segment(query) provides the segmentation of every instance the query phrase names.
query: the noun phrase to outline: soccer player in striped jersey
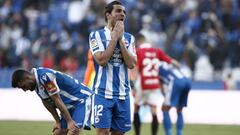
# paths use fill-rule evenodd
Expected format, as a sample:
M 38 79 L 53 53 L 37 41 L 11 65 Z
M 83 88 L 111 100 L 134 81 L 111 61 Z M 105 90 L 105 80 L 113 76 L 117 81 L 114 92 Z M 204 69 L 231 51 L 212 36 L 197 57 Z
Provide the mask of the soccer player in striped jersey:
M 91 32 L 89 38 L 90 49 L 92 53 L 94 61 L 95 76 L 94 80 L 93 91 L 95 92 L 94 99 L 94 125 L 96 128 L 97 135 L 107 135 L 111 132 L 112 135 L 121 135 L 130 130 L 131 129 L 130 110 L 130 96 L 129 96 L 131 88 L 130 87 L 128 75 L 128 69 L 132 69 L 135 65 L 137 60 L 135 51 L 135 47 L 134 43 L 135 41 L 134 37 L 130 34 L 124 31 L 124 22 L 126 17 L 126 13 L 125 8 L 121 3 L 117 1 L 113 1 L 105 7 L 105 19 L 107 23 L 104 28 L 96 31 Z
M 12 86 L 15 87 L 20 88 L 24 91 L 35 91 L 41 99 L 43 104 L 46 108 L 52 115 L 56 122 L 53 129 L 53 135 L 79 135 L 81 128 L 90 128 L 91 101 L 91 97 L 92 93 L 86 86 L 82 84 L 77 80 L 70 76 L 61 72 L 52 69 L 46 68 L 39 67 L 41 68 L 33 68 L 31 72 L 21 69 L 14 71 L 12 78 Z M 60 111 L 61 115 L 59 115 L 56 109 Z
M 184 75 L 180 70 L 172 65 L 165 62 L 160 62 L 159 67 L 159 75 L 163 85 L 163 94 L 165 98 L 162 106 L 163 118 L 163 122 L 165 133 L 165 135 L 171 135 L 171 131 L 172 125 L 171 120 L 169 115 L 169 111 L 172 107 L 176 107 L 177 111 L 176 133 L 176 135 L 182 135 L 183 125 L 184 125 L 182 112 L 183 108 L 187 106 L 188 93 L 189 93 L 191 87 L 191 83 L 189 79 L 186 77 Z

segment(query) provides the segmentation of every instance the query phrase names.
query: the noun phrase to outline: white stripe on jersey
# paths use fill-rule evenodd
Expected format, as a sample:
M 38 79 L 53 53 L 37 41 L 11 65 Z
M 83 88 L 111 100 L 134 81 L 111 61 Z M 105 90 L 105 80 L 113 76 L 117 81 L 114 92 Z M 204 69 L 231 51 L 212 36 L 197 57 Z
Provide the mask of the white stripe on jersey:
M 164 103 L 166 105 L 171 105 L 171 97 L 173 88 L 174 80 L 172 80 L 174 79 L 170 80 L 169 85 L 167 85 L 167 90 L 165 94 L 166 94 L 165 100 Z
M 87 123 L 90 116 L 91 118 L 90 114 L 91 115 L 92 108 L 91 104 L 92 102 L 91 97 L 89 97 L 86 99 L 85 108 L 85 114 L 84 118 L 83 127 L 86 126 L 92 126 L 90 125 L 86 125 L 89 123 Z
M 102 73 L 103 69 L 102 71 L 103 67 L 101 66 L 99 66 L 98 71 L 95 72 L 99 73 L 97 75 L 97 80 L 101 80 Z M 95 88 L 94 86 L 95 92 L 95 94 L 98 94 L 98 87 L 100 86 L 100 82 L 102 81 L 96 81 Z
M 92 93 L 88 91 L 81 89 L 80 92 L 89 96 L 93 94 Z
M 107 70 L 106 74 L 107 74 L 106 88 L 105 93 L 105 98 L 109 98 L 107 99 L 112 98 L 114 97 L 112 97 L 113 93 L 113 88 L 112 90 L 113 86 L 113 82 L 114 84 L 113 79 L 109 79 L 109 78 L 113 78 L 113 70 Z M 107 65 L 109 69 L 113 69 L 113 65 L 109 64 L 107 64 Z
M 60 94 L 74 101 L 78 101 L 80 99 L 70 94 L 63 90 L 62 91 L 61 89 Z
M 69 109 L 70 109 L 74 107 L 74 106 L 69 104 L 65 104 L 68 110 Z
M 125 84 L 125 78 L 126 80 L 125 76 L 126 78 L 125 73 L 124 66 L 121 66 L 120 69 L 119 73 L 121 73 L 118 75 L 122 77 L 122 81 L 124 81 L 124 82 L 120 82 L 120 85 L 119 88 L 120 86 L 119 90 L 120 88 L 119 95 L 120 95 L 119 99 L 124 100 L 126 95 L 125 89 L 126 89 L 124 85 Z

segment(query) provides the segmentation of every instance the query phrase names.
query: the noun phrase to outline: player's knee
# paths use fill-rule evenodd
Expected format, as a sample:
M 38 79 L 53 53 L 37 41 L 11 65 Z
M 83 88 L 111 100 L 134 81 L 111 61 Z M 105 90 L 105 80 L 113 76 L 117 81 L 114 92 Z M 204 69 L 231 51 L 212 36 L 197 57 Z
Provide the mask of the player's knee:
M 102 129 L 98 128 L 97 130 L 96 128 L 97 134 L 98 135 L 109 135 L 110 134 L 110 130 L 108 129 Z
M 153 115 L 156 115 L 157 113 L 157 106 L 151 106 L 151 111 Z
M 134 107 L 134 112 L 138 112 L 140 107 L 139 105 L 135 104 Z
M 112 131 L 112 135 L 124 135 L 124 133 L 119 131 Z
M 162 105 L 164 106 L 161 107 L 162 111 L 169 111 L 171 107 L 169 106 Z
M 182 112 L 182 109 L 184 108 L 180 107 L 178 109 L 177 107 L 177 112 Z

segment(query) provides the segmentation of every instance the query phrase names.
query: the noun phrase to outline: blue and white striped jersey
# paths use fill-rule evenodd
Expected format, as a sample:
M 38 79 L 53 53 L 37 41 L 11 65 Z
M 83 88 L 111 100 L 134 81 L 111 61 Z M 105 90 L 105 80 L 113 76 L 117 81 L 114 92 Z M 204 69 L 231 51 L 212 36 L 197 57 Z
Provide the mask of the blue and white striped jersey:
M 175 80 L 183 79 L 186 78 L 184 74 L 178 69 L 172 65 L 162 61 L 158 62 L 160 63 L 159 66 L 159 75 L 161 79 L 162 79 L 165 84 L 167 84 L 172 81 Z
M 110 99 L 114 98 L 123 100 L 129 97 L 129 92 L 131 88 L 130 87 L 128 75 L 128 68 L 126 64 L 124 62 L 123 57 L 121 53 L 120 46 L 121 45 L 117 44 L 113 55 L 110 59 L 106 65 L 102 66 L 97 64 L 95 60 L 94 59 L 95 76 L 93 89 L 95 93 L 105 97 L 105 98 Z M 106 27 L 103 29 L 101 29 L 90 33 L 89 40 L 90 49 L 93 56 L 96 52 L 104 51 L 108 46 L 111 39 L 110 30 Z M 123 38 L 124 41 L 129 52 L 136 56 L 134 43 L 135 41 L 134 37 L 130 34 L 125 32 Z
M 73 107 L 77 102 L 84 103 L 86 98 L 87 98 L 92 95 L 92 93 L 87 87 L 82 84 L 77 80 L 70 76 L 61 72 L 53 70 L 54 69 L 45 68 L 39 67 L 41 68 L 33 68 L 32 71 L 34 74 L 37 82 L 37 86 L 35 90 L 39 97 L 43 100 L 47 100 L 51 102 L 50 96 L 55 95 L 53 94 L 59 93 L 62 100 L 67 107 L 69 109 Z

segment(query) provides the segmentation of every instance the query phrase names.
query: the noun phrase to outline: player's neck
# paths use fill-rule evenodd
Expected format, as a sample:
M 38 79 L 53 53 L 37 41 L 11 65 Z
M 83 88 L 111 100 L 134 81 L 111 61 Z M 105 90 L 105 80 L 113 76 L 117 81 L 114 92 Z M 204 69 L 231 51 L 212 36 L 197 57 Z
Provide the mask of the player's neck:
M 106 27 L 111 31 L 113 30 L 113 26 L 112 25 L 108 23 Z

